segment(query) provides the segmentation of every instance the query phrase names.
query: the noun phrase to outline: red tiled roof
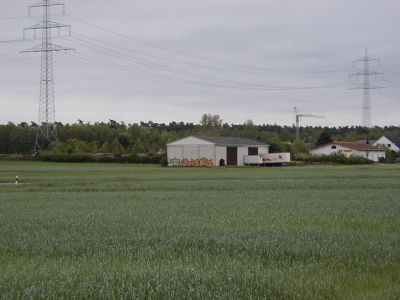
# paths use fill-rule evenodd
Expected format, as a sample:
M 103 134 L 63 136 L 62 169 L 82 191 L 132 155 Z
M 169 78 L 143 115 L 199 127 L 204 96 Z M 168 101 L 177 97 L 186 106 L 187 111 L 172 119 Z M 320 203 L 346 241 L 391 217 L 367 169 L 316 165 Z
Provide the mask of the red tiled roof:
M 387 149 L 379 148 L 377 147 L 369 144 L 365 144 L 361 142 L 344 142 L 334 141 L 332 142 L 320 145 L 310 149 L 311 150 L 316 149 L 329 145 L 340 145 L 349 148 L 354 149 L 360 151 L 384 151 Z

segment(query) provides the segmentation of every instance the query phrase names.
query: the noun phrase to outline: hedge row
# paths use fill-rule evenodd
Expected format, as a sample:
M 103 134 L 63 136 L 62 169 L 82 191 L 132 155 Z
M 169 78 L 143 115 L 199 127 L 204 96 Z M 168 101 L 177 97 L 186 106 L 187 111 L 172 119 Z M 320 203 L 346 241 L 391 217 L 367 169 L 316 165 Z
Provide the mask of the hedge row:
M 375 162 L 363 156 L 354 156 L 354 155 L 347 157 L 343 154 L 318 155 L 299 154 L 294 156 L 295 160 L 298 160 L 303 161 L 306 163 L 326 163 L 349 164 L 372 164 Z
M 56 162 L 79 163 L 87 162 L 108 163 L 156 164 L 161 164 L 161 166 L 168 166 L 166 155 L 151 155 L 143 156 L 129 155 L 117 157 L 99 156 L 98 157 L 91 154 L 48 154 L 42 153 L 38 156 L 34 157 L 30 156 L 16 155 L 3 156 L 0 159 L 7 160 L 15 160 L 19 161 L 26 160 L 34 160 L 50 162 Z M 375 162 L 365 157 L 359 156 L 353 156 L 347 157 L 342 154 L 320 155 L 296 154 L 293 158 L 294 160 L 301 161 L 305 163 L 326 163 L 349 164 L 371 164 Z
M 89 154 L 41 154 L 38 159 L 42 161 L 61 162 L 87 162 L 110 163 L 126 163 L 149 164 L 160 164 L 162 159 L 162 155 L 142 156 L 130 155 L 117 157 L 99 156 L 99 157 Z
M 161 164 L 162 161 L 166 159 L 165 155 L 152 155 L 142 156 L 130 155 L 117 157 L 99 156 L 95 156 L 91 154 L 81 153 L 83 154 L 47 154 L 43 153 L 33 159 L 35 160 L 49 162 L 55 162 L 78 163 L 90 162 L 105 163 L 117 163 L 156 164 Z

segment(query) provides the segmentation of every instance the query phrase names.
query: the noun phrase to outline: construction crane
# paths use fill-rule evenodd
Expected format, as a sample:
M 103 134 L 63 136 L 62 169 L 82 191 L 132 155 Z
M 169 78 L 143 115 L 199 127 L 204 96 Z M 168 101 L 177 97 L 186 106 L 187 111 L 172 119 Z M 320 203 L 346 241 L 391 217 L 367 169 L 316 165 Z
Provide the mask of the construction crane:
M 296 139 L 299 139 L 299 125 L 300 117 L 312 117 L 321 118 L 325 118 L 324 116 L 320 115 L 315 115 L 304 113 L 299 113 L 295 106 L 294 108 L 294 110 L 296 117 Z

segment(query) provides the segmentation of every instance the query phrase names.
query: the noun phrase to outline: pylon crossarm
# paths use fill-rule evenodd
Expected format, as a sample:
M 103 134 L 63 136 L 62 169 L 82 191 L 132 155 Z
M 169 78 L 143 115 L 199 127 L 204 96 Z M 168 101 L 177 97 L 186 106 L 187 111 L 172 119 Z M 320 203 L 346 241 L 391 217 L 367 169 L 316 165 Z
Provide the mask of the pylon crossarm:
M 361 71 L 360 71 L 356 73 L 349 75 L 350 76 L 366 75 L 376 75 L 374 76 L 380 75 L 384 75 L 384 73 L 378 72 L 367 70 L 363 70 Z
M 376 60 L 380 61 L 380 59 L 377 59 L 369 57 L 365 57 L 358 59 L 353 61 L 353 62 L 366 61 L 372 61 Z
M 388 88 L 383 86 L 369 85 L 360 85 L 356 87 L 348 88 L 347 90 L 365 89 L 375 89 Z
M 72 26 L 60 23 L 49 21 L 46 23 L 42 21 L 43 22 L 40 22 L 25 28 L 22 30 L 37 29 L 55 28 L 70 27 Z
M 52 44 L 46 45 L 44 46 L 41 44 L 25 50 L 24 50 L 19 53 L 32 52 L 37 52 L 56 51 L 61 51 L 76 50 L 73 48 L 71 48 L 63 46 Z
M 29 17 L 30 15 L 30 9 L 35 7 L 52 6 L 60 5 L 63 6 L 63 14 L 65 14 L 65 4 L 53 1 L 48 1 L 44 0 L 46 1 L 42 1 L 30 6 L 29 7 Z

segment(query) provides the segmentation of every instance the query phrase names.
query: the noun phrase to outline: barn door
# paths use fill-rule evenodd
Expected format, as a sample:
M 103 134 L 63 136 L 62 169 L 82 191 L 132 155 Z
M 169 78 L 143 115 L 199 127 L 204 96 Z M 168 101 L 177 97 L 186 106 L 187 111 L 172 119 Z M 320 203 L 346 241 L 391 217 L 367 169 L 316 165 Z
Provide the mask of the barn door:
M 237 165 L 237 147 L 227 147 L 227 165 Z

